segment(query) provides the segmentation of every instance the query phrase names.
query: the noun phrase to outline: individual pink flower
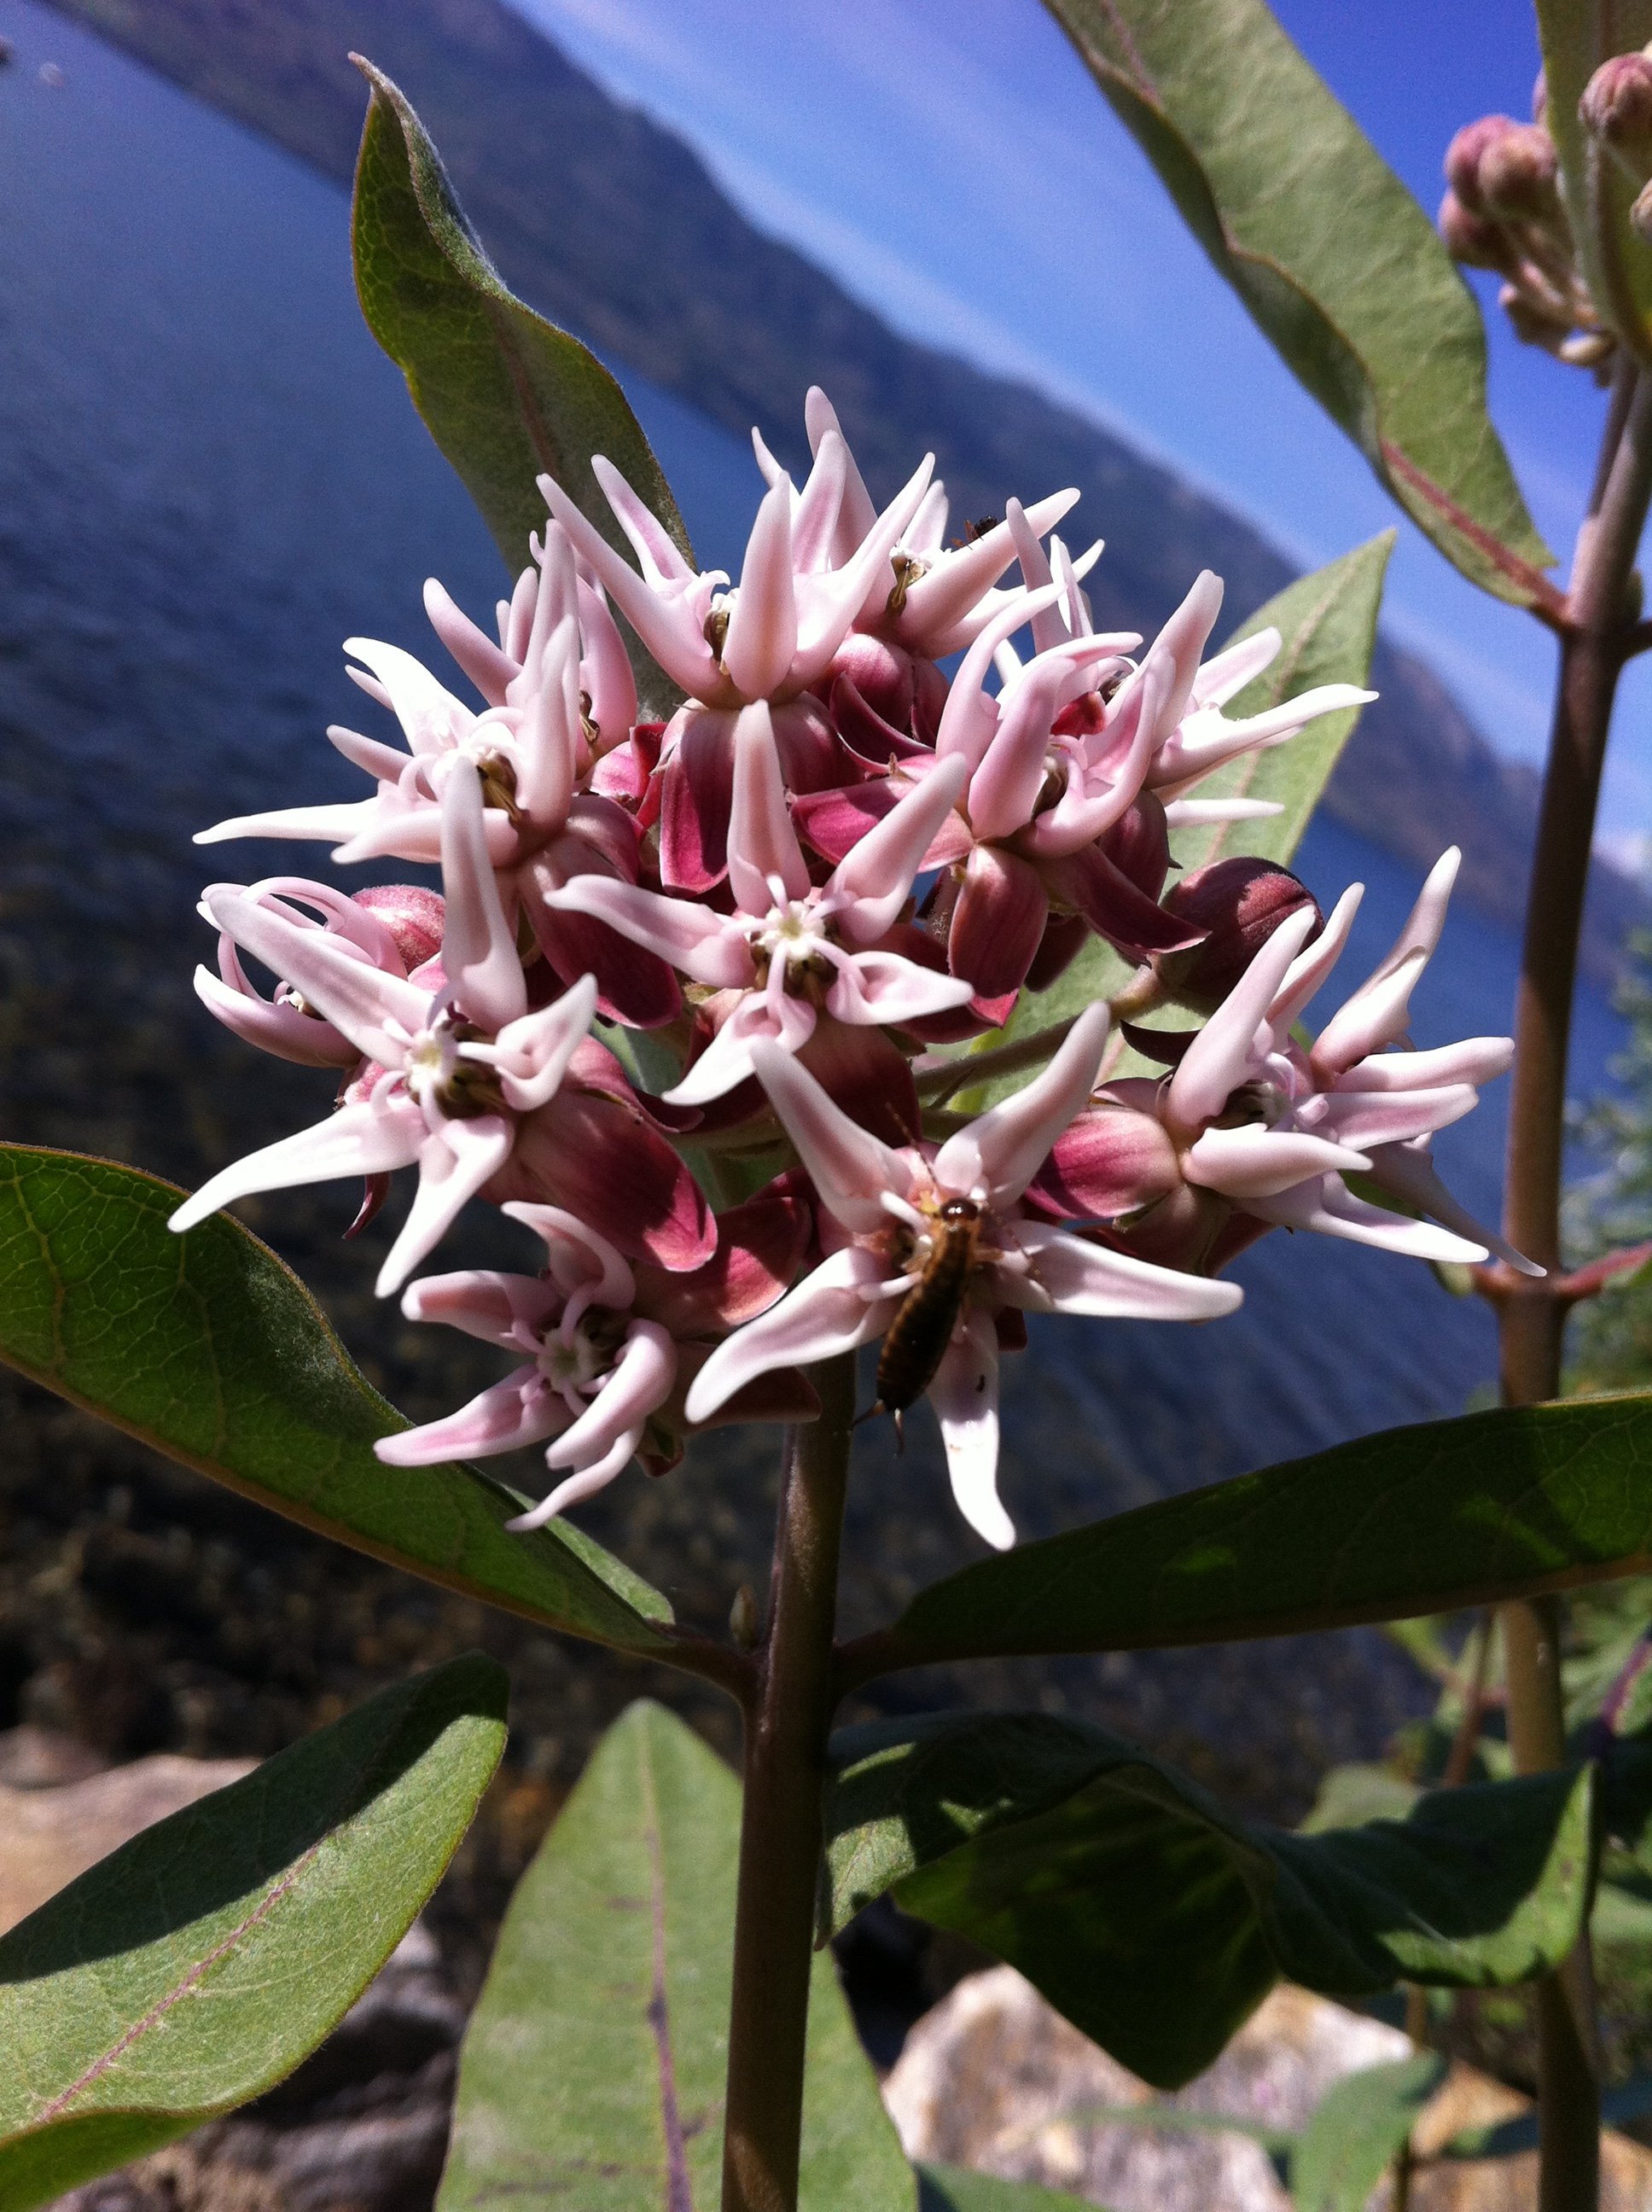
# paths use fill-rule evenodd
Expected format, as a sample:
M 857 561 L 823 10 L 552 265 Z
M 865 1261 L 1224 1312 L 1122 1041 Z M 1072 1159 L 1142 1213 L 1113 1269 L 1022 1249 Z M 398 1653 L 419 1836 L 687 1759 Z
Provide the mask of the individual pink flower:
M 1025 1311 L 1198 1320 L 1232 1311 L 1242 1297 L 1237 1287 L 1172 1273 L 1108 1250 L 1026 1215 L 1018 1201 L 1055 1139 L 1088 1099 L 1098 1072 L 1108 1022 L 1104 1006 L 1084 1012 L 1048 1066 L 1033 1083 L 937 1146 L 926 1141 L 893 1148 L 848 1118 L 794 1060 L 769 1042 L 754 1047 L 753 1064 L 813 1183 L 839 1246 L 798 1287 L 714 1351 L 686 1396 L 688 1419 L 702 1422 L 757 1376 L 849 1352 L 885 1334 L 947 1231 L 942 1212 L 951 1201 L 975 1209 L 975 1253 L 944 1350 L 926 1388 L 941 1424 L 954 1493 L 964 1517 L 992 1545 L 1005 1547 L 1015 1534 L 997 1495 L 999 1316 Z
M 246 978 L 233 936 L 221 929 L 216 973 L 197 965 L 193 983 L 197 995 L 219 1021 L 243 1040 L 295 1064 L 353 1070 L 361 1064 L 362 1053 L 352 1040 L 308 1003 L 288 980 L 280 980 L 271 998 L 265 999 Z M 441 901 L 436 894 L 406 889 L 434 908 L 437 931 L 411 963 L 405 958 L 395 929 L 368 905 L 332 887 L 300 878 L 281 877 L 262 880 L 240 894 L 297 928 L 320 931 L 368 965 L 399 979 L 439 951 Z M 211 886 L 205 898 L 239 887 Z M 203 899 L 202 912 L 210 921 L 214 918 Z
M 622 743 L 629 725 L 610 738 L 592 719 L 590 684 L 598 684 L 610 722 L 635 708 L 635 688 L 608 665 L 623 649 L 605 605 L 578 574 L 566 533 L 553 526 L 501 624 L 514 651 L 494 647 L 433 584 L 426 594 L 439 633 L 491 703 L 477 714 L 398 647 L 357 638 L 346 646 L 371 673 L 364 686 L 397 714 L 410 750 L 406 752 L 337 726 L 328 734 L 345 757 L 378 780 L 374 796 L 363 801 L 280 810 L 230 819 L 197 836 L 203 844 L 250 835 L 333 842 L 341 864 L 388 855 L 433 863 L 441 854 L 441 793 L 456 764 L 466 762 L 481 776 L 487 847 L 509 920 L 523 913 L 552 969 L 564 986 L 587 971 L 596 975 L 601 1012 L 633 1027 L 659 1026 L 681 1012 L 680 994 L 665 963 L 620 945 L 601 925 L 551 913 L 545 896 L 583 872 L 635 883 L 640 869 L 637 828 L 622 804 L 586 788 L 604 745 Z
M 1411 994 L 1438 941 L 1460 857 L 1454 848 L 1435 866 L 1393 951 L 1304 1051 L 1291 1031 L 1339 958 L 1363 892 L 1357 885 L 1345 895 L 1315 939 L 1316 910 L 1303 907 L 1280 924 L 1201 1030 L 1164 1042 L 1176 1062 L 1169 1078 L 1116 1080 L 1058 1139 L 1032 1196 L 1041 1211 L 1114 1225 L 1130 1247 L 1193 1267 L 1221 1263 L 1230 1212 L 1264 1224 L 1312 1230 L 1435 1261 L 1481 1261 L 1503 1242 L 1474 1224 L 1430 1181 L 1425 1151 L 1431 1136 L 1474 1108 L 1479 1085 L 1506 1071 L 1512 1042 L 1488 1036 L 1428 1051 L 1388 1050 L 1406 1039 Z M 1451 1222 L 1448 1228 L 1373 1205 L 1346 1187 L 1353 1173 Z M 1151 1050 L 1153 1032 L 1131 1033 Z
M 895 540 L 854 618 L 854 629 L 929 664 L 963 650 L 1024 595 L 1019 588 L 998 589 L 999 580 L 1018 555 L 1017 538 L 1007 521 L 991 520 L 976 524 L 961 543 L 947 544 L 949 505 L 943 485 L 930 483 Z M 873 521 L 872 502 L 829 398 L 818 386 L 811 388 L 805 401 L 805 423 L 817 471 L 829 459 L 841 485 L 829 553 L 841 562 L 865 538 Z M 1055 526 L 1078 501 L 1078 489 L 1068 488 L 1020 510 L 1022 529 L 1036 540 Z M 772 485 L 780 480 L 782 471 L 757 439 L 758 459 Z M 1086 573 L 1102 550 L 1098 542 L 1080 559 L 1079 574 Z
M 552 1005 L 531 1012 L 513 936 L 505 921 L 486 847 L 480 779 L 463 758 L 446 781 L 442 811 L 445 917 L 440 987 L 434 991 L 372 964 L 335 935 L 287 919 L 246 890 L 216 886 L 204 901 L 216 926 L 281 976 L 345 1037 L 371 1066 L 327 1121 L 256 1152 L 216 1175 L 171 1217 L 180 1232 L 234 1200 L 251 1194 L 356 1175 L 370 1177 L 417 1163 L 419 1190 L 378 1279 L 380 1296 L 395 1291 L 445 1233 L 461 1208 L 505 1167 L 525 1120 L 553 1099 L 594 1011 L 595 985 L 587 976 Z
M 550 1439 L 545 1462 L 551 1471 L 570 1470 L 533 1510 L 506 1524 L 514 1531 L 534 1528 L 609 1484 L 636 1455 L 659 1474 L 682 1457 L 684 1389 L 714 1341 L 771 1305 L 790 1284 L 811 1236 L 808 1206 L 784 1192 L 768 1192 L 721 1216 L 716 1251 L 692 1272 L 672 1273 L 652 1265 L 629 1265 L 608 1239 L 572 1214 L 547 1205 L 509 1204 L 503 1210 L 544 1239 L 548 1265 L 538 1277 L 477 1270 L 422 1279 L 408 1286 L 402 1309 L 412 1321 L 439 1321 L 526 1358 L 525 1363 L 450 1417 L 380 1440 L 374 1450 L 389 1465 L 416 1466 L 497 1454 Z M 818 1408 L 807 1383 L 799 1376 L 744 1393 L 722 1409 L 722 1419 L 807 1418 Z
M 715 1038 L 665 1099 L 674 1105 L 699 1105 L 721 1096 L 750 1077 L 753 1045 L 766 1038 L 794 1053 L 812 1037 L 822 1013 L 850 1027 L 896 1026 L 965 1004 L 971 987 L 887 950 L 884 942 L 907 901 L 930 842 L 963 786 L 962 764 L 944 763 L 908 793 L 818 888 L 814 885 L 790 820 L 764 703 L 741 710 L 727 863 L 734 912 L 592 877 L 577 878 L 553 897 L 556 907 L 593 916 L 721 995 Z

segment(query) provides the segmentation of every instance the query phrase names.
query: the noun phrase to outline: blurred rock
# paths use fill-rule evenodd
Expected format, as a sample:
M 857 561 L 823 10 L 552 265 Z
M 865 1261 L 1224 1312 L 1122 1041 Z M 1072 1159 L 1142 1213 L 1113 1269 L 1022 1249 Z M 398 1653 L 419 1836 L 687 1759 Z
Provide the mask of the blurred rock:
M 159 1754 L 55 1786 L 0 1783 L 0 1930 L 9 1928 L 71 1881 L 144 1828 L 248 1773 L 255 1762 L 245 1759 L 194 1760 L 170 1754 Z M 34 1772 L 55 1756 L 60 1771 L 73 1754 L 52 1748 L 48 1731 L 19 1730 L 9 1733 L 33 1737 Z M 27 1746 L 21 1759 L 27 1774 L 30 1753 Z
M 24 1723 L 0 1731 L 0 1784 L 14 1790 L 41 1790 L 80 1781 L 104 1771 L 109 1763 L 95 1751 L 64 1731 Z
M 1291 1987 L 1277 1987 L 1206 2074 L 1172 2097 L 1152 2091 L 1072 2027 L 1010 1967 L 970 1975 L 914 2027 L 884 2092 L 908 2154 L 1066 2191 L 1116 2212 L 1291 2212 L 1291 2200 L 1261 2145 L 1242 2135 L 1163 2129 L 1084 2118 L 1121 2107 L 1218 2114 L 1285 2131 L 1301 2129 L 1326 2091 L 1347 2075 L 1407 2055 L 1412 2045 L 1400 2031 Z M 1411 2212 L 1525 2212 L 1537 2204 L 1535 2153 L 1495 2159 L 1419 2165 L 1411 2189 Z M 1425 2162 L 1458 2133 L 1527 2116 L 1530 2100 L 1457 2063 L 1418 2121 L 1415 2148 Z M 1652 2212 L 1652 2153 L 1610 2131 L 1605 2138 L 1600 2212 Z

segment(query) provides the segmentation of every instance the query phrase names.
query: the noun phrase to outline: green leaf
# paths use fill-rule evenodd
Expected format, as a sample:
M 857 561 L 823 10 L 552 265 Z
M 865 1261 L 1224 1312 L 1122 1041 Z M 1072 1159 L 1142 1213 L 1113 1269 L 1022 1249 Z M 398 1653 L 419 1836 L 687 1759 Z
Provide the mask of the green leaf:
M 1258 0 L 1047 0 L 1108 100 L 1155 166 L 1199 241 L 1300 380 L 1359 447 L 1395 499 L 1464 575 L 1500 598 L 1527 605 L 1551 592 L 1540 573 L 1554 558 L 1537 533 L 1485 407 L 1485 344 L 1479 310 L 1425 213 Z
M 352 223 L 356 283 L 362 310 L 375 338 L 404 371 L 416 410 L 479 507 L 513 575 L 527 562 L 529 534 L 544 531 L 547 514 L 535 478 L 550 472 L 627 559 L 634 557 L 590 469 L 592 454 L 603 454 L 617 467 L 688 556 L 690 544 L 667 482 L 616 380 L 585 345 L 516 300 L 491 265 L 458 202 L 435 149 L 411 106 L 390 78 L 359 56 L 355 57 L 372 89 L 357 164 Z M 646 712 L 669 713 L 677 696 L 652 662 L 633 647 Z
M 831 1924 L 840 1926 L 884 1891 L 916 1916 L 962 1934 L 1017 1967 L 1076 2026 L 1154 2086 L 1175 2087 L 1207 2066 L 1278 1976 L 1337 1997 L 1368 1997 L 1403 1980 L 1451 1986 L 1501 1986 L 1548 1970 L 1566 1955 L 1582 1925 L 1590 1870 L 1591 1770 L 1467 1786 L 1424 1796 L 1406 1819 L 1304 1836 L 1238 1820 L 1188 1779 L 1133 1745 L 1088 1723 L 1036 1715 L 940 1715 L 851 1730 L 835 1744 L 826 1858 Z
M 1537 15 L 1548 96 L 1546 122 L 1559 154 L 1563 191 L 1583 273 L 1597 307 L 1607 323 L 1620 332 L 1643 361 L 1652 358 L 1652 251 L 1631 226 L 1628 214 L 1639 190 L 1626 171 L 1583 130 L 1578 113 L 1581 94 L 1597 67 L 1611 57 L 1638 49 L 1652 40 L 1652 0 L 1537 0 Z
M 1297 2212 L 1360 2212 L 1409 2137 L 1418 2114 L 1445 2076 L 1447 2061 L 1433 2052 L 1417 2052 L 1409 2057 L 1364 2069 L 1335 2084 L 1319 2104 L 1292 2154 L 1291 2164 L 1291 2196 Z
M 317 2046 L 377 1973 L 434 1888 L 471 1820 L 502 1750 L 507 1681 L 496 1664 L 475 1653 L 386 1690 L 355 1712 L 266 1761 L 251 1775 L 155 1825 L 100 1862 L 0 1940 L 0 2212 L 27 2212 L 262 2094 Z
M 1272 663 L 1224 710 L 1235 718 L 1258 714 L 1310 688 L 1337 682 L 1364 686 L 1369 672 L 1385 574 L 1396 536 L 1392 528 L 1277 594 L 1235 632 L 1230 644 L 1271 626 L 1280 632 L 1282 647 Z M 1175 855 L 1183 868 L 1199 868 L 1237 852 L 1288 865 L 1357 720 L 1357 708 L 1320 718 L 1289 743 L 1242 757 L 1216 771 L 1200 788 L 1200 797 L 1250 797 L 1278 804 L 1281 814 L 1263 819 L 1187 827 L 1175 834 Z M 1024 993 L 1003 1031 L 990 1033 L 971 1048 L 985 1052 L 1054 1029 L 1099 1000 L 1115 996 L 1134 969 L 1104 941 L 1093 936 L 1060 977 L 1044 993 Z M 975 1087 L 957 1103 L 965 1110 L 977 1110 L 1025 1082 L 1024 1073 Z M 1118 1075 L 1149 1072 L 1149 1063 L 1129 1053 L 1112 1072 Z
M 373 1441 L 408 1425 L 355 1370 L 315 1303 L 291 1271 L 237 1221 L 219 1214 L 179 1238 L 165 1224 L 184 1194 L 160 1179 L 110 1163 L 35 1147 L 0 1146 L 0 1359 L 171 1457 L 319 1532 L 428 1579 L 544 1624 L 621 1648 L 670 1656 L 669 1605 L 598 1545 L 562 1522 L 524 1537 L 506 1534 L 502 1523 L 521 1507 L 513 1494 L 460 1466 L 390 1470 L 373 1455 Z
M 918 2167 L 923 2185 L 920 2212 L 1094 2212 L 1090 2202 L 1026 2182 L 1007 2180 L 962 2167 L 926 2163 Z
M 692 1732 L 658 1705 L 638 1701 L 610 1729 L 513 1900 L 463 2051 L 452 2151 L 440 2198 L 440 2212 L 464 2212 L 525 2197 L 579 2204 L 580 2212 L 687 2212 L 718 2203 L 740 1810 L 738 1782 Z M 829 1953 L 817 1956 L 811 2002 L 800 2201 L 805 2212 L 912 2212 L 916 2190 L 854 2033 Z
M 921 1592 L 893 1627 L 849 1650 L 851 1680 L 898 1668 L 969 1656 L 1151 1648 L 1226 1642 L 1450 1611 L 1646 1571 L 1652 1559 L 1652 1394 L 1629 1394 L 1520 1409 L 1501 1409 L 1392 1430 L 1172 1498 L 976 1563 Z

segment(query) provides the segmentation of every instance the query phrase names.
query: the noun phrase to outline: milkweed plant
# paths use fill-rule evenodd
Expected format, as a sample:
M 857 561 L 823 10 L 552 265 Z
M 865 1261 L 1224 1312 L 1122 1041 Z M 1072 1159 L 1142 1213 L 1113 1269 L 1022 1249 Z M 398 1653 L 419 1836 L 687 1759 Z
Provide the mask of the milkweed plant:
M 1592 17 L 1546 0 L 1536 120 L 1491 117 L 1458 134 L 1437 233 L 1257 0 L 1051 0 L 1057 16 L 1260 324 L 1447 560 L 1556 634 L 1559 676 L 1514 1037 L 1421 1034 L 1411 1001 L 1445 930 L 1459 854 L 1442 851 L 1386 957 L 1349 972 L 1357 884 L 1323 912 L 1288 862 L 1362 706 L 1388 537 L 1332 563 L 1222 641 L 1223 584 L 1206 571 L 1154 635 L 1099 628 L 1078 492 L 1033 484 L 964 521 L 927 453 L 902 484 L 870 485 L 829 395 L 811 389 L 788 463 L 753 436 L 763 488 L 738 576 L 699 568 L 661 471 L 608 371 L 502 287 L 405 98 L 373 66 L 354 216 L 362 307 L 506 553 L 509 588 L 489 617 L 426 586 L 431 653 L 349 639 L 365 727 L 329 730 L 362 795 L 282 803 L 201 831 L 323 848 L 329 872 L 208 884 L 198 997 L 247 1046 L 322 1072 L 314 1123 L 234 1161 L 186 1198 L 109 1164 L 11 1147 L 6 1357 L 193 1466 L 343 1539 L 540 1622 L 699 1675 L 740 1709 L 741 1783 L 661 1707 L 635 1705 L 604 1740 L 514 1901 L 465 2047 L 443 2207 L 526 2191 L 587 2208 L 914 2208 L 918 2190 L 849 2027 L 824 1940 L 882 1896 L 1012 1962 L 1075 2024 L 1159 2087 L 1206 2066 L 1278 1976 L 1338 1996 L 1528 1983 L 1540 2060 L 1544 2205 L 1596 2202 L 1600 2056 L 1589 2004 L 1588 1914 L 1601 1849 L 1638 1850 L 1652 1789 L 1621 1683 L 1582 1717 L 1562 1706 L 1560 1589 L 1645 1567 L 1652 1544 L 1652 1397 L 1558 1401 L 1564 1316 L 1615 1270 L 1565 1271 L 1558 1234 L 1566 1032 L 1600 765 L 1620 667 L 1650 641 L 1633 567 L 1652 484 L 1652 60 L 1599 50 Z M 465 1828 L 503 1742 L 499 1671 L 475 1658 L 416 1678 L 112 1856 L 1 1942 L 0 2010 L 25 2061 L 0 2093 L 0 2197 L 35 2204 L 258 2094 L 319 2042 L 405 1931 Z M 1026 1544 L 1000 1492 L 1000 1369 L 1048 1316 L 1219 1330 L 1242 1298 L 1231 1263 L 1282 1231 L 1369 1245 L 1493 1303 L 1503 1337 L 1503 1407 L 1382 1435 Z M 877 1677 L 948 1661 L 1196 1644 L 1497 1607 L 1510 1755 L 1490 1779 L 1468 1750 L 1405 1814 L 1288 1833 L 1245 1824 L 1162 1759 L 1078 1717 L 949 1710 L 832 1731 L 840 1704 Z M 410 1428 L 366 1389 L 300 1286 L 221 1209 L 248 1195 L 335 1181 L 359 1186 L 358 1231 L 406 1190 L 377 1291 L 497 1350 L 498 1379 L 445 1417 Z M 699 1433 L 738 1423 L 780 1428 L 780 1504 L 769 1589 L 693 1625 L 565 1516 L 610 1484 L 717 1481 Z M 839 1534 L 858 1425 L 933 1420 L 977 1558 L 868 1636 L 835 1634 Z M 1562 589 L 1485 411 L 1480 311 L 1452 260 L 1496 273 L 1514 329 L 1605 394 L 1598 483 Z M 1476 1222 L 1436 1172 L 1432 1141 L 1513 1068 L 1508 1217 Z M 514 1267 L 441 1272 L 441 1245 L 462 1212 L 502 1214 Z M 933 2202 L 1031 2207 L 1040 2191 L 927 2170 Z M 407 880 L 350 891 L 350 864 L 404 865 Z

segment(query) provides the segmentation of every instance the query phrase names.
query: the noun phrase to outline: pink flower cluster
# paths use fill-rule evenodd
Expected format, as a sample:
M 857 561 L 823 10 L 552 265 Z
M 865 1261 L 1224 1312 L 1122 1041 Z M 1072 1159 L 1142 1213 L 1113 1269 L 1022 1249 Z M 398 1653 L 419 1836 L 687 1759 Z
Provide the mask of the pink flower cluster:
M 380 1457 L 401 1466 L 541 1444 L 556 1480 L 513 1527 L 534 1527 L 609 1482 L 634 1458 L 662 1473 L 694 1430 L 720 1421 L 810 1417 L 809 1364 L 883 1339 L 881 1410 L 931 1398 L 962 1511 L 989 1543 L 1013 1540 L 997 1491 L 999 1355 L 1023 1342 L 1027 1312 L 1208 1320 L 1241 1301 L 1218 1269 L 1271 1224 L 1311 1228 L 1441 1261 L 1515 1255 L 1464 1218 L 1434 1176 L 1428 1144 L 1508 1062 L 1505 1039 L 1405 1051 L 1409 995 L 1440 934 L 1455 856 L 1436 868 L 1395 951 L 1305 1048 L 1292 1033 L 1345 943 L 1357 890 L 1325 922 L 1294 878 L 1229 862 L 1169 891 L 1175 830 L 1272 810 L 1200 794 L 1210 770 L 1371 695 L 1329 684 L 1248 720 L 1222 710 L 1279 648 L 1271 632 L 1205 659 L 1222 588 L 1205 574 L 1155 641 L 1095 631 L 1082 583 L 1101 548 L 1074 557 L 1054 532 L 1077 497 L 1062 492 L 949 539 L 947 501 L 928 462 L 878 511 L 823 393 L 806 410 L 814 464 L 800 489 L 757 441 L 767 484 L 738 579 L 699 571 L 608 463 L 595 471 L 636 563 L 621 558 L 558 483 L 542 479 L 550 518 L 491 635 L 428 585 L 430 622 L 479 703 L 469 703 L 398 648 L 352 639 L 354 678 L 399 725 L 403 744 L 336 727 L 331 740 L 374 785 L 365 799 L 239 817 L 203 835 L 313 839 L 342 861 L 386 857 L 440 866 L 442 885 L 343 892 L 297 877 L 205 891 L 219 961 L 196 978 L 210 1011 L 249 1042 L 339 1078 L 327 1118 L 223 1170 L 177 1211 L 179 1231 L 244 1194 L 360 1176 L 369 1218 L 398 1168 L 416 1167 L 416 1191 L 378 1278 L 412 1318 L 445 1322 L 516 1355 L 514 1371 L 451 1418 L 382 1440 Z M 1206 1026 L 1189 1034 L 1114 1025 L 1101 1003 L 1056 1035 L 1041 1073 L 975 1117 L 929 1105 L 953 1079 L 947 1048 L 987 1038 L 1096 937 L 1140 964 L 1133 1011 L 1221 979 Z M 538 1242 L 538 1271 L 410 1277 L 473 1197 L 498 1206 Z M 685 696 L 665 725 L 641 721 L 617 613 Z M 1171 1070 L 1108 1080 L 1127 1037 Z M 277 979 L 267 998 L 247 976 L 243 953 Z

